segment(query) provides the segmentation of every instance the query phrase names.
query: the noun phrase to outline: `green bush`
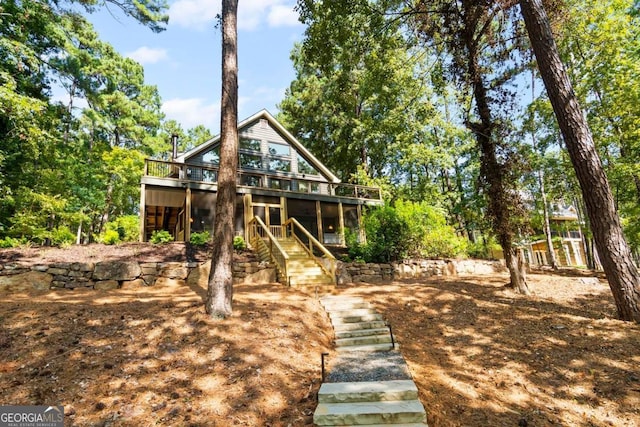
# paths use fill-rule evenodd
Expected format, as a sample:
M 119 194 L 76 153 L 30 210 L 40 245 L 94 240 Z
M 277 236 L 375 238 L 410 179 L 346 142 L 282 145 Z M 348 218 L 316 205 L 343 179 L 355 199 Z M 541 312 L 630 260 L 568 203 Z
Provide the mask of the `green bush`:
M 8 236 L 4 237 L 6 238 L 0 239 L 0 248 L 12 248 L 22 246 L 27 244 L 29 242 L 25 239 L 19 239 Z
M 99 237 L 99 241 L 104 244 L 108 245 L 112 245 L 117 244 L 121 242 L 120 234 L 115 230 L 107 230 Z
M 361 243 L 357 241 L 357 235 L 354 233 L 347 233 L 346 237 L 349 248 L 349 257 L 356 261 L 373 262 L 387 262 L 404 258 L 407 253 L 407 236 L 408 226 L 397 214 L 393 207 L 387 205 L 379 208 L 373 209 L 367 212 L 363 220 L 367 238 L 367 243 Z
M 233 240 L 233 245 L 234 249 L 238 251 L 242 251 L 246 249 L 247 247 L 246 243 L 243 237 L 239 236 L 235 236 Z
M 190 238 L 190 242 L 192 245 L 199 246 L 203 246 L 207 244 L 211 239 L 210 233 L 208 231 L 205 231 L 201 232 L 195 232 L 191 234 Z
M 434 258 L 445 257 L 456 257 L 466 254 L 467 242 L 465 238 L 456 235 L 455 229 L 447 224 L 445 214 L 443 210 L 430 206 L 426 202 L 418 203 L 399 200 L 392 206 L 386 206 L 371 210 L 365 213 L 363 221 L 367 239 L 365 244 L 358 242 L 357 234 L 348 230 L 345 235 L 349 252 L 349 258 L 356 260 L 362 260 L 368 262 L 387 262 L 408 257 Z
M 399 217 L 403 219 L 409 226 L 408 237 L 409 256 L 428 258 L 456 257 L 467 254 L 467 239 L 456 235 L 455 229 L 447 224 L 445 211 L 436 207 L 430 206 L 425 202 L 417 203 L 401 200 L 396 202 L 395 207 Z
M 154 244 L 159 244 L 172 242 L 174 239 L 168 231 L 164 230 L 157 230 L 153 232 L 151 237 L 150 242 Z
M 493 258 L 493 254 L 500 252 L 501 248 L 493 236 L 488 237 L 480 239 L 474 243 L 469 243 L 467 249 L 467 253 L 469 257 L 479 259 L 489 259 Z
M 75 234 L 71 232 L 69 228 L 65 226 L 61 226 L 56 228 L 49 233 L 49 237 L 52 245 L 57 246 L 67 246 L 72 244 L 75 242 L 76 238 Z
M 107 231 L 115 231 L 118 235 L 118 242 L 135 242 L 139 240 L 139 217 L 136 215 L 126 215 L 114 219 L 106 224 L 105 229 L 105 235 Z

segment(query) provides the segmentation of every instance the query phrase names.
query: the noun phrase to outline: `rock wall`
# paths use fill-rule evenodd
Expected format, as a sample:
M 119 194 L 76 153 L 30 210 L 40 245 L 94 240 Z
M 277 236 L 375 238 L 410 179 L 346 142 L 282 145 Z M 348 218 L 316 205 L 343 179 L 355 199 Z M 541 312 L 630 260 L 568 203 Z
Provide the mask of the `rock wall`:
M 0 264 L 0 290 L 10 291 L 87 288 L 92 289 L 128 289 L 146 286 L 196 284 L 206 288 L 211 262 L 197 263 L 169 262 L 165 263 L 139 263 L 135 261 L 106 261 L 94 263 L 78 262 L 30 265 L 14 263 Z M 435 276 L 472 275 L 489 274 L 505 270 L 504 265 L 497 261 L 461 260 L 407 260 L 388 264 L 358 263 L 346 263 L 338 261 L 337 270 L 337 284 L 366 282 L 371 283 L 386 283 L 400 279 L 423 278 Z M 233 268 L 234 283 L 269 283 L 276 282 L 276 271 L 273 264 L 252 260 L 235 262 Z
M 170 262 L 164 263 L 139 263 L 135 261 L 106 261 L 95 263 L 73 262 L 47 265 L 41 264 L 30 265 L 13 263 L 0 265 L 0 288 L 9 291 L 86 288 L 93 289 L 123 289 L 170 284 L 179 285 L 191 282 L 206 286 L 211 262 L 195 263 Z M 275 282 L 275 270 L 274 265 L 255 261 L 236 262 L 233 267 L 234 283 L 264 283 Z
M 362 263 L 354 262 L 350 263 L 338 262 L 337 272 L 338 284 L 365 282 L 372 283 L 382 283 L 400 279 L 423 278 L 436 276 L 475 275 L 490 274 L 505 270 L 504 264 L 499 261 L 467 260 L 407 260 L 386 264 Z

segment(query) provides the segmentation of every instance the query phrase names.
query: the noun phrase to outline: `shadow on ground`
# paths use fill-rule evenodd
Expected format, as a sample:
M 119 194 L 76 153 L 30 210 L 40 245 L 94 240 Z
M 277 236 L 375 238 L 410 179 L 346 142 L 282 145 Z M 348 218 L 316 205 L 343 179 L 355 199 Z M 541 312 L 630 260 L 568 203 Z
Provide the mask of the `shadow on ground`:
M 506 276 L 462 278 L 439 278 L 416 281 L 397 282 L 391 285 L 352 285 L 337 291 L 346 294 L 360 295 L 372 302 L 391 324 L 420 391 L 420 397 L 427 411 L 429 426 L 629 426 L 640 426 L 640 346 L 640 326 L 613 319 L 615 310 L 607 283 L 581 280 L 583 276 L 533 275 L 529 277 L 534 296 L 520 296 L 505 288 Z

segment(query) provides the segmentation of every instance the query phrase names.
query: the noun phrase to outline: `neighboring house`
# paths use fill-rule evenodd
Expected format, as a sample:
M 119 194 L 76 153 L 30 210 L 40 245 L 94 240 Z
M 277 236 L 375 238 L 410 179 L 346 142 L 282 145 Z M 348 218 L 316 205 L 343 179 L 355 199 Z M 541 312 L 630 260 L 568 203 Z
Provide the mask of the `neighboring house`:
M 238 124 L 239 135 L 235 232 L 250 242 L 250 225 L 257 216 L 274 234 L 281 233 L 279 227 L 293 218 L 316 239 L 323 244 L 344 245 L 344 229 L 359 230 L 363 205 L 381 205 L 382 201 L 380 189 L 343 183 L 304 147 L 265 109 Z M 176 156 L 171 162 L 147 159 L 141 183 L 141 239 L 146 242 L 155 230 L 168 230 L 177 241 L 188 241 L 192 232 L 212 231 L 214 222 L 220 140 L 218 136 L 184 153 Z
M 581 232 L 578 226 L 580 220 L 577 211 L 574 206 L 568 205 L 556 205 L 552 207 L 549 217 L 552 230 L 552 237 L 554 241 L 554 250 L 559 266 L 586 266 L 586 258 L 583 240 Z M 535 265 L 551 265 L 550 260 L 548 258 L 548 248 L 546 238 L 529 243 L 530 264 Z

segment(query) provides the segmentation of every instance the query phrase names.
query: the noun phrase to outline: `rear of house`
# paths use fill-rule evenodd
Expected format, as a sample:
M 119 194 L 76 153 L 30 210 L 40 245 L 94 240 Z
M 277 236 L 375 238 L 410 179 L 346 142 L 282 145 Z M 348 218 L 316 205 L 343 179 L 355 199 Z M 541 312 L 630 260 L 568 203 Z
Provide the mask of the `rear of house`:
M 235 227 L 235 233 L 249 241 L 249 224 L 257 217 L 274 232 L 292 217 L 318 241 L 325 245 L 345 245 L 345 229 L 361 232 L 362 206 L 382 204 L 380 189 L 343 183 L 294 137 L 265 109 L 238 124 L 239 137 Z M 141 181 L 141 239 L 146 242 L 156 230 L 166 230 L 178 241 L 188 241 L 193 232 L 212 231 L 215 218 L 220 137 L 217 136 L 185 153 L 175 155 L 172 161 L 146 160 L 144 174 Z

